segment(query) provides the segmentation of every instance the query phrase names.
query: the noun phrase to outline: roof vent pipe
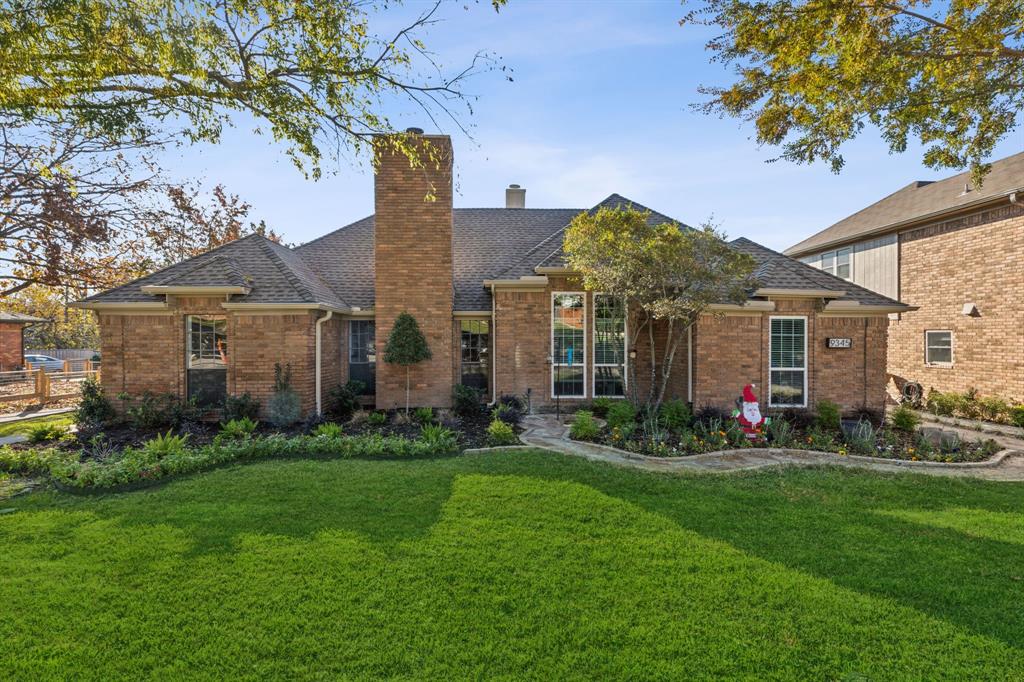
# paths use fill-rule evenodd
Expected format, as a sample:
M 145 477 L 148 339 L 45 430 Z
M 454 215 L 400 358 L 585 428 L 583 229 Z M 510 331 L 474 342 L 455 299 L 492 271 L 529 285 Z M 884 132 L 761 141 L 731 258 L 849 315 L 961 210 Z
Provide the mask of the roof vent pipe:
M 510 184 L 505 191 L 505 204 L 507 209 L 520 209 L 525 208 L 525 198 L 526 190 L 517 184 Z

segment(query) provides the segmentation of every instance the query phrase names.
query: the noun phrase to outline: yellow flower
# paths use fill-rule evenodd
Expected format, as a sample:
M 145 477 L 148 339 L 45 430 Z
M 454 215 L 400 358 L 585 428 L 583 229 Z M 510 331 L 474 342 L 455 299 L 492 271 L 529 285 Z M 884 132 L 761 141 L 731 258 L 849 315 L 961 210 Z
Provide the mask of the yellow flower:
M 919 461 L 919 458 L 916 456 L 912 456 L 911 459 L 913 461 Z
M 915 451 L 915 449 L 911 447 L 907 449 L 908 454 L 909 453 L 914 453 Z
M 719 435 L 721 436 L 725 436 L 727 434 L 723 431 L 719 431 Z

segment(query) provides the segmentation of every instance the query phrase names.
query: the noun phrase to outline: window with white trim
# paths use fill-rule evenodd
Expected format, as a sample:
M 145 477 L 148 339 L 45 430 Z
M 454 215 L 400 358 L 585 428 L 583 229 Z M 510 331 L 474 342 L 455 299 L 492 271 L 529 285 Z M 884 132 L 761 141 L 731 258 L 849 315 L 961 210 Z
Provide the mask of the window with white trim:
M 770 360 L 769 405 L 781 407 L 806 407 L 807 394 L 807 321 L 805 317 L 771 317 L 770 322 Z
M 833 251 L 827 252 L 821 254 L 820 268 L 824 271 L 844 279 L 850 280 L 852 277 L 852 248 L 844 248 Z
M 625 395 L 625 380 L 624 371 L 626 338 L 625 333 L 625 306 L 620 298 L 604 294 L 595 294 L 593 305 L 594 322 L 593 327 L 593 379 L 594 383 L 593 392 L 594 397 L 621 397 Z
M 949 330 L 929 330 L 925 332 L 925 363 L 929 365 L 948 366 L 953 365 L 953 332 Z
M 585 397 L 585 334 L 586 326 L 585 295 L 581 293 L 553 293 L 552 298 L 552 396 L 571 397 Z

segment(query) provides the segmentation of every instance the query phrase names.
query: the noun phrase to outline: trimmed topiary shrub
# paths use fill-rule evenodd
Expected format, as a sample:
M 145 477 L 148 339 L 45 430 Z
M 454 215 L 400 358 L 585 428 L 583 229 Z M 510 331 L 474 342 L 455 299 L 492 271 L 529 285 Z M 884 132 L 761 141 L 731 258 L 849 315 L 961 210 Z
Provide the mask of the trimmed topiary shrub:
M 291 372 L 290 363 L 283 366 L 279 363 L 275 363 L 275 379 L 274 392 L 268 401 L 267 410 L 268 419 L 275 427 L 282 428 L 290 426 L 298 421 L 301 415 L 301 402 L 298 395 L 291 386 Z

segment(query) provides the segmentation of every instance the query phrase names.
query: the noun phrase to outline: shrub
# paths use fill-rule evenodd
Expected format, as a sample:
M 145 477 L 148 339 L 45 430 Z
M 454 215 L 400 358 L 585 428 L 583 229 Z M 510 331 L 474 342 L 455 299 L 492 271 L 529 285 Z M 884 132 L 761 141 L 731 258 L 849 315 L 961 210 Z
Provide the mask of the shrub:
M 662 404 L 659 410 L 659 422 L 672 433 L 677 434 L 681 433 L 690 427 L 694 418 L 688 404 L 682 400 L 678 399 L 673 399 Z
M 184 400 L 173 394 L 165 394 L 166 406 L 163 413 L 164 424 L 177 429 L 186 428 L 199 422 L 204 410 L 198 407 L 197 398 L 191 397 Z
M 1010 412 L 1010 405 L 1004 400 L 997 397 L 986 397 L 978 400 L 977 403 L 978 410 L 982 419 L 993 422 L 1000 422 L 1005 420 L 1008 416 Z
M 301 402 L 298 395 L 291 386 L 291 369 L 290 364 L 283 366 L 279 363 L 275 363 L 275 381 L 274 392 L 268 402 L 267 411 L 269 421 L 277 427 L 282 428 L 289 426 L 298 421 L 301 415 Z
M 609 428 L 622 427 L 623 425 L 636 422 L 636 410 L 632 403 L 626 400 L 622 400 L 614 403 L 608 410 L 606 419 Z
M 382 411 L 374 411 L 367 416 L 367 423 L 374 426 L 382 426 L 386 424 L 388 420 L 388 416 L 386 412 Z
M 233 441 L 246 440 L 252 437 L 259 423 L 247 417 L 237 418 L 221 424 L 220 431 L 214 439 L 215 443 L 221 443 Z
M 159 434 L 142 445 L 141 451 L 147 455 L 152 456 L 159 460 L 167 456 L 184 452 L 189 437 L 187 434 L 181 435 L 174 435 L 169 429 L 166 434 L 161 435 Z
M 570 437 L 575 440 L 590 441 L 596 439 L 600 432 L 600 428 L 595 420 L 592 412 L 584 410 L 576 412 L 570 428 Z
M 260 403 L 247 392 L 237 396 L 228 395 L 225 399 L 223 409 L 223 416 L 226 422 L 228 422 L 245 419 L 257 421 L 259 416 Z
M 333 422 L 326 422 L 318 425 L 313 431 L 313 436 L 317 437 L 332 438 L 340 438 L 343 434 L 343 430 L 341 425 Z
M 437 421 L 439 425 L 454 431 L 458 431 L 462 426 L 462 420 L 451 410 L 440 410 L 437 416 Z
M 344 384 L 335 386 L 328 394 L 325 409 L 326 414 L 335 421 L 342 422 L 349 420 L 354 413 L 361 408 L 359 398 L 366 386 L 364 382 L 356 380 L 350 380 Z
M 478 389 L 473 387 L 460 384 L 455 384 L 452 388 L 452 403 L 454 412 L 459 415 L 466 417 L 480 413 L 482 410 L 482 392 Z
M 835 432 L 822 430 L 818 427 L 814 426 L 807 431 L 805 438 L 805 444 L 808 449 L 823 451 L 833 451 L 837 446 Z
M 69 434 L 69 429 L 67 425 L 57 422 L 44 422 L 30 426 L 27 436 L 29 441 L 34 444 L 60 439 Z
M 959 435 L 951 431 L 947 436 L 947 432 L 943 432 L 943 436 L 939 438 L 939 443 L 938 447 L 940 452 L 944 454 L 952 454 L 956 452 L 960 449 L 962 443 Z
M 889 417 L 889 424 L 895 430 L 907 433 L 913 433 L 921 423 L 921 419 L 915 411 L 906 405 L 901 405 L 892 411 Z
M 386 363 L 399 365 L 406 369 L 406 394 L 405 413 L 409 414 L 410 378 L 410 366 L 432 359 L 432 353 L 427 342 L 414 317 L 407 312 L 402 312 L 395 319 L 384 347 L 381 359 Z
M 716 405 L 708 403 L 702 406 L 696 412 L 696 418 L 702 421 L 716 420 L 723 421 L 731 417 L 730 412 Z
M 522 413 L 517 405 L 499 402 L 492 411 L 492 417 L 505 423 L 511 427 L 518 425 L 522 418 Z
M 413 420 L 417 423 L 423 425 L 432 424 L 434 421 L 434 410 L 430 407 L 419 407 L 414 410 L 413 415 Z
M 33 475 L 46 474 L 55 465 L 77 460 L 77 453 L 52 448 L 40 449 L 14 449 L 7 446 L 0 446 L 0 471 L 14 474 Z
M 495 418 L 491 422 L 487 430 L 487 443 L 491 446 L 500 446 L 517 444 L 518 440 L 511 426 L 507 423 L 499 419 Z
M 943 393 L 934 389 L 930 389 L 926 401 L 926 406 L 929 411 L 939 416 L 953 416 L 957 408 L 957 401 L 956 394 L 949 394 Z
M 79 429 L 98 428 L 114 417 L 114 410 L 110 401 L 105 395 L 103 387 L 95 377 L 87 377 L 81 384 L 81 401 L 74 414 L 74 420 Z
M 599 397 L 594 399 L 592 406 L 592 410 L 593 415 L 601 418 L 605 418 L 608 411 L 615 402 L 613 399 L 606 397 Z
M 1010 420 L 1013 425 L 1024 429 L 1024 405 L 1015 405 L 1010 410 Z
M 442 426 L 433 424 L 424 424 L 421 430 L 420 441 L 427 445 L 439 454 L 446 454 L 455 451 L 458 446 L 458 438 L 455 432 Z
M 525 401 L 516 395 L 508 394 L 503 394 L 498 397 L 497 404 L 504 405 L 515 408 L 521 412 L 525 412 L 526 408 Z
M 128 422 L 133 428 L 146 430 L 161 427 L 167 425 L 166 413 L 160 408 L 157 398 L 147 391 L 140 396 L 136 402 L 127 407 L 125 412 Z M 132 399 L 127 396 L 119 397 L 127 403 Z
M 841 418 L 839 406 L 834 402 L 827 400 L 821 400 L 816 404 L 815 415 L 815 424 L 823 429 L 838 431 L 841 427 Z

